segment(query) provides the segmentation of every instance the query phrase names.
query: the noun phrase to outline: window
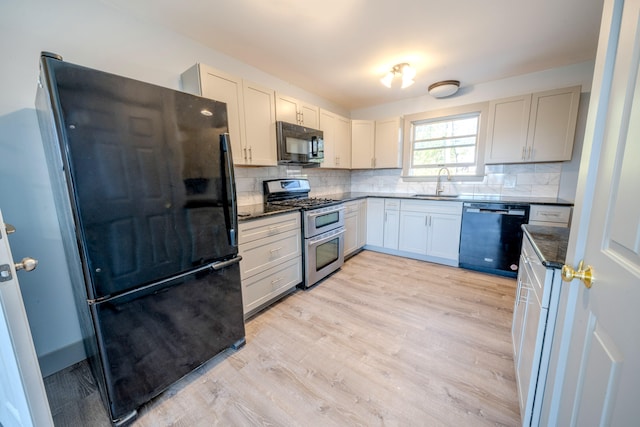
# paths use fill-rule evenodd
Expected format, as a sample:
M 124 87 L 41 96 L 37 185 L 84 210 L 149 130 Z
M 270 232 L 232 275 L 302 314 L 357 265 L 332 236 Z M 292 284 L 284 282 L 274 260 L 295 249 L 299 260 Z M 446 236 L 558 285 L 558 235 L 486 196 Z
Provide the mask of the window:
M 405 178 L 426 179 L 437 176 L 438 172 L 442 167 L 446 167 L 454 177 L 475 177 L 483 175 L 484 137 L 486 117 L 486 104 L 475 104 L 444 111 L 417 114 L 406 117 L 405 122 L 407 126 L 405 133 L 409 140 L 405 142 L 405 158 L 403 174 Z

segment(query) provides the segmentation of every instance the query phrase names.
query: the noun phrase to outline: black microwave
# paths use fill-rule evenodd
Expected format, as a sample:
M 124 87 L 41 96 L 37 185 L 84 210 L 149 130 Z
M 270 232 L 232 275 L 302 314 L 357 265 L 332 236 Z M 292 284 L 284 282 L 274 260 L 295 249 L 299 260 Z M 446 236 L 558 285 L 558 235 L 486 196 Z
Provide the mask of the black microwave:
M 324 159 L 324 151 L 323 132 L 318 130 L 295 124 L 280 121 L 276 121 L 278 160 L 278 164 L 283 165 L 297 165 L 305 167 L 317 167 Z

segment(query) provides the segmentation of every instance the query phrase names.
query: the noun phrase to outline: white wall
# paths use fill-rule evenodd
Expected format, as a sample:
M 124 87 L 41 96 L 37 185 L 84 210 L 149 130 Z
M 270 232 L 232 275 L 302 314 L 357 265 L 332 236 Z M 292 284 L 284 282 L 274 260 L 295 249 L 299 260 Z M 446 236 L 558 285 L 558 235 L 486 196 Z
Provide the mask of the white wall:
M 19 277 L 35 344 L 43 372 L 47 374 L 84 358 L 79 327 L 72 297 L 43 149 L 34 106 L 40 51 L 50 51 L 62 55 L 67 61 L 172 88 L 179 89 L 180 74 L 198 61 L 243 77 L 347 116 L 347 111 L 285 82 L 160 27 L 131 18 L 97 0 L 21 0 L 17 1 L 3 1 L 0 10 L 0 44 L 3 57 L 0 78 L 0 205 L 6 220 L 16 226 L 18 232 L 10 236 L 14 257 L 34 256 L 41 262 L 35 271 Z

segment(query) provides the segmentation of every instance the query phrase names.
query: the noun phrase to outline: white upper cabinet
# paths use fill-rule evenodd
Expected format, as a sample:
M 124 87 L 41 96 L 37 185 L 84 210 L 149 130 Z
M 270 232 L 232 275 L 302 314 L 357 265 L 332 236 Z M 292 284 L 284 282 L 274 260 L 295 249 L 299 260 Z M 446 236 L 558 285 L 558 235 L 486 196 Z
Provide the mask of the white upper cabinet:
M 320 123 L 320 116 L 318 107 L 284 95 L 276 94 L 276 114 L 277 120 L 300 125 L 315 129 L 319 129 Z
M 232 148 L 234 163 L 240 165 L 273 166 L 277 165 L 277 156 L 275 126 L 275 91 L 246 81 L 203 64 L 196 64 L 181 75 L 183 90 L 208 98 L 227 103 L 228 125 Z
M 352 150 L 351 169 L 384 168 L 402 168 L 402 120 L 399 116 L 387 119 L 374 121 L 366 120 L 353 120 L 351 125 L 352 133 Z
M 263 165 L 268 166 L 277 164 L 276 129 L 275 123 L 276 119 L 275 108 L 275 92 L 271 89 L 244 80 L 243 85 L 244 119 L 245 140 L 246 141 L 248 164 L 255 165 Z
M 343 168 L 347 169 L 351 167 L 351 120 L 320 108 L 320 128 L 323 132 L 324 142 L 324 160 L 321 165 L 323 168 Z
M 572 154 L 580 95 L 580 86 L 576 86 L 503 99 L 490 102 L 489 121 L 487 139 L 486 164 L 564 161 L 570 160 Z
M 398 116 L 383 120 L 377 120 L 375 123 L 374 168 L 402 168 L 402 119 Z
M 373 168 L 374 156 L 375 122 L 370 120 L 351 120 L 352 144 L 351 167 L 353 169 L 366 169 Z

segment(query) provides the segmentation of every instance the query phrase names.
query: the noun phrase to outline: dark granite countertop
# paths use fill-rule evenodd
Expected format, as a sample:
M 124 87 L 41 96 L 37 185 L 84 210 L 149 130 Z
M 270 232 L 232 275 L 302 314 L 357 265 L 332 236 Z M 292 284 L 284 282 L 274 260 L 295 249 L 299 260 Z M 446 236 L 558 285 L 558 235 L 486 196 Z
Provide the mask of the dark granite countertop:
M 255 204 L 253 205 L 239 206 L 237 210 L 238 212 L 238 220 L 241 222 L 254 219 L 291 212 L 299 211 L 301 209 L 294 207 L 282 207 L 274 208 L 270 206 L 266 206 L 265 204 Z
M 462 194 L 456 197 L 439 196 L 422 196 L 418 197 L 414 194 L 408 193 L 376 193 L 351 192 L 335 194 L 323 195 L 321 196 L 338 200 L 349 201 L 368 197 L 385 198 L 393 198 L 415 200 L 430 200 L 460 202 L 483 202 L 506 203 L 519 203 L 549 205 L 572 206 L 575 203 L 559 198 L 548 198 L 522 197 L 508 196 L 486 195 L 468 195 Z
M 457 197 L 440 197 L 432 196 L 416 197 L 415 194 L 399 193 L 376 193 L 354 192 L 346 192 L 348 193 L 325 194 L 319 196 L 329 198 L 344 202 L 352 201 L 369 197 L 384 198 L 390 198 L 414 200 L 430 200 L 456 202 L 520 203 L 533 204 L 568 206 L 573 206 L 573 202 L 557 198 L 530 198 L 503 196 L 479 195 L 461 195 Z M 266 206 L 262 204 L 238 206 L 238 215 L 239 221 L 251 220 L 257 218 L 299 210 L 298 208 L 288 207 L 282 207 L 274 208 Z M 311 193 L 311 197 L 317 197 L 317 195 Z
M 549 268 L 561 269 L 565 262 L 568 243 L 569 231 L 570 229 L 566 227 L 555 227 L 524 224 L 522 228 L 525 234 L 529 239 L 536 253 L 540 259 L 543 265 Z

